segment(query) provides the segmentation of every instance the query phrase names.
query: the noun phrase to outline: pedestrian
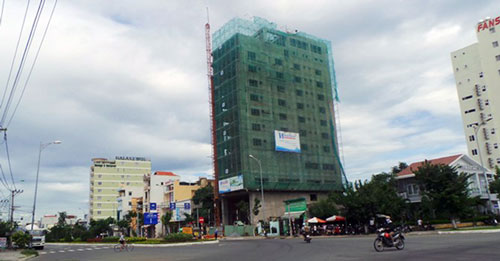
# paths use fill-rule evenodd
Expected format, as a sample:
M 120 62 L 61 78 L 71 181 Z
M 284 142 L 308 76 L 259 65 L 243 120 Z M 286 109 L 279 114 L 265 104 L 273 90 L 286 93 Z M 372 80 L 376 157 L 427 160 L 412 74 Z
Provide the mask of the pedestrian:
M 219 239 L 218 238 L 218 227 L 216 227 L 214 232 L 215 240 Z

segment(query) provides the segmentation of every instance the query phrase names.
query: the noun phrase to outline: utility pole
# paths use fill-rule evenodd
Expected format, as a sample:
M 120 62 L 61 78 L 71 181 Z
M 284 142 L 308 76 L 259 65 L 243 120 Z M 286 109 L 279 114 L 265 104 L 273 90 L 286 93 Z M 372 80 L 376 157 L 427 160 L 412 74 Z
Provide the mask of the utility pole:
M 18 194 L 23 193 L 23 190 L 14 189 L 16 190 L 11 190 L 11 207 L 10 220 L 11 226 L 13 225 L 14 221 L 14 208 L 15 210 L 14 201 L 14 197 Z

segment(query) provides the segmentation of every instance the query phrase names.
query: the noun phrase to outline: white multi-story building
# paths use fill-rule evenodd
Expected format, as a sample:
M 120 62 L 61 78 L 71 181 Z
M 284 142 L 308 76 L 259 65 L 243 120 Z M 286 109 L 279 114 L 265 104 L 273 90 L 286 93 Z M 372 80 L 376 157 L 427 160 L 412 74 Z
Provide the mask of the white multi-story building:
M 478 42 L 458 50 L 451 53 L 451 57 L 460 105 L 461 112 L 468 150 L 468 154 L 477 162 L 482 162 L 483 166 L 492 169 L 500 165 L 500 63 L 500 16 L 493 18 L 488 18 L 479 21 L 475 28 L 477 36 Z
M 143 176 L 151 174 L 151 161 L 145 158 L 139 157 L 116 157 L 114 161 L 103 158 L 96 158 L 92 159 L 93 163 L 91 167 L 90 178 L 89 217 L 94 220 L 103 219 L 110 217 L 117 218 L 118 204 L 117 199 L 120 190 L 135 187 L 143 189 Z

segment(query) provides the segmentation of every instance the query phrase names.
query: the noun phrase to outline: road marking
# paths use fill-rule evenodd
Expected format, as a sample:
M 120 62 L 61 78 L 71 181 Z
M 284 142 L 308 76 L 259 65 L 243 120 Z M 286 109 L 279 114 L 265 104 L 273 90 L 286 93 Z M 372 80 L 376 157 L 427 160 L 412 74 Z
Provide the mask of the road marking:
M 87 248 L 84 250 L 92 250 L 92 248 Z
M 40 252 L 40 254 L 47 254 L 47 252 L 43 251 L 44 252 Z
M 48 252 L 52 254 L 57 252 L 53 251 L 50 251 L 51 252 Z
M 84 249 L 77 249 L 77 251 L 84 251 Z
M 63 253 L 66 251 L 63 250 L 61 250 L 57 252 Z
M 94 248 L 94 250 L 100 250 L 102 248 Z
M 71 249 L 67 251 L 71 252 L 74 252 L 76 250 Z

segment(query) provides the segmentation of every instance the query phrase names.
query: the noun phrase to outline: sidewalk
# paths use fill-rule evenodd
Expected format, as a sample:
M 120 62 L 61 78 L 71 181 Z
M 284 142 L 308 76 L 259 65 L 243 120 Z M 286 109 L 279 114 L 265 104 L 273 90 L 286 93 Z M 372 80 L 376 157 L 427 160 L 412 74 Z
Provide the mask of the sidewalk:
M 214 240 L 214 241 L 192 242 L 179 243 L 161 244 L 145 244 L 131 243 L 136 247 L 170 247 L 185 246 L 194 245 L 211 244 L 215 244 L 219 243 L 219 240 Z M 118 243 L 47 243 L 44 245 L 49 246 L 97 246 L 108 245 L 113 246 L 117 244 Z
M 0 251 L 0 260 L 5 261 L 24 260 L 31 259 L 29 258 L 36 257 L 33 255 L 28 257 L 20 253 L 21 252 L 20 250 L 16 251 L 10 250 Z

